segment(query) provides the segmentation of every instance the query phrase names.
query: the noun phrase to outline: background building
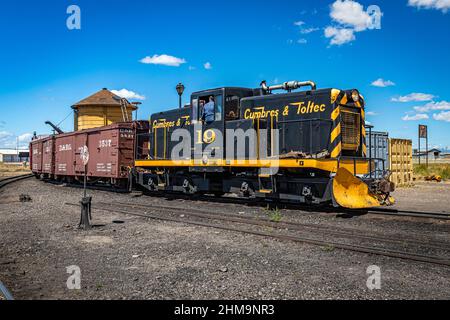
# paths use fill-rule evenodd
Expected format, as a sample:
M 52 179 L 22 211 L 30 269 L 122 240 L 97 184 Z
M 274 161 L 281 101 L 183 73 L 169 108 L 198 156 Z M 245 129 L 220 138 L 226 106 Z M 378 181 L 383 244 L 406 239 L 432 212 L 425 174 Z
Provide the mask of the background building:
M 25 149 L 18 149 L 20 150 L 12 149 L 0 149 L 0 163 L 17 163 L 28 162 L 29 160 L 29 151 Z

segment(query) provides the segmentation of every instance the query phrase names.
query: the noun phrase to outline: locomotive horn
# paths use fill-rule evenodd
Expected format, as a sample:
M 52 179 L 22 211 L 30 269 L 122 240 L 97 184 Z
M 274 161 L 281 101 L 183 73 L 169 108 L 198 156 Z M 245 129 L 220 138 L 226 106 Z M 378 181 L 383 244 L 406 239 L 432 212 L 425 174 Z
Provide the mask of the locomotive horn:
M 268 87 L 265 80 L 261 84 L 262 89 L 267 92 L 270 92 L 276 90 L 284 90 L 288 91 L 295 90 L 302 87 L 306 86 L 310 86 L 313 91 L 317 89 L 316 83 L 312 81 L 302 81 L 304 82 L 297 81 L 293 81 L 285 82 L 282 84 L 272 86 Z

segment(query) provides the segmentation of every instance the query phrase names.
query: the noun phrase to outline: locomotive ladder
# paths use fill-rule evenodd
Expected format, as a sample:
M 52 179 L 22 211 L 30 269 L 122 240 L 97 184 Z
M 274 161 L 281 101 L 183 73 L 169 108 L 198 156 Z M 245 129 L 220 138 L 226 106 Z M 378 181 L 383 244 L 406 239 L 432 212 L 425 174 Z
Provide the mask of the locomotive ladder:
M 264 194 L 271 194 L 276 192 L 276 181 L 275 176 L 269 173 L 259 173 L 258 176 L 259 191 L 257 192 Z
M 127 105 L 128 103 L 126 99 L 124 98 L 122 98 L 121 101 L 121 109 L 124 122 L 129 122 L 129 118 L 127 110 Z

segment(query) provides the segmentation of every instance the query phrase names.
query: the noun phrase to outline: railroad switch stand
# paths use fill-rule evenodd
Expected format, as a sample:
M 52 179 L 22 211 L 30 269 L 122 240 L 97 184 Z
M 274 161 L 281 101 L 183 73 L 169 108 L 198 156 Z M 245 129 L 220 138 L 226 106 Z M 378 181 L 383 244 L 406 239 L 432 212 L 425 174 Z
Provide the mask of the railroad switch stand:
M 87 230 L 91 229 L 90 220 L 92 219 L 91 208 L 92 201 L 92 197 L 83 197 L 80 203 L 81 205 L 81 217 L 80 221 L 79 228 L 84 228 L 82 229 Z

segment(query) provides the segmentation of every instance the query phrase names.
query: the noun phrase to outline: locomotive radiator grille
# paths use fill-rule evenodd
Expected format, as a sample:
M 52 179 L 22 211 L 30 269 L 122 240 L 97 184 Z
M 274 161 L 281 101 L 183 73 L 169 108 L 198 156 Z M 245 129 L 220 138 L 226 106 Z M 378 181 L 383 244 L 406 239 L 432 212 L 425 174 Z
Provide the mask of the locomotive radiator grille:
M 361 127 L 360 114 L 358 113 L 343 109 L 341 113 L 341 122 L 342 142 L 342 146 L 343 150 L 356 151 L 360 148 L 361 135 Z

